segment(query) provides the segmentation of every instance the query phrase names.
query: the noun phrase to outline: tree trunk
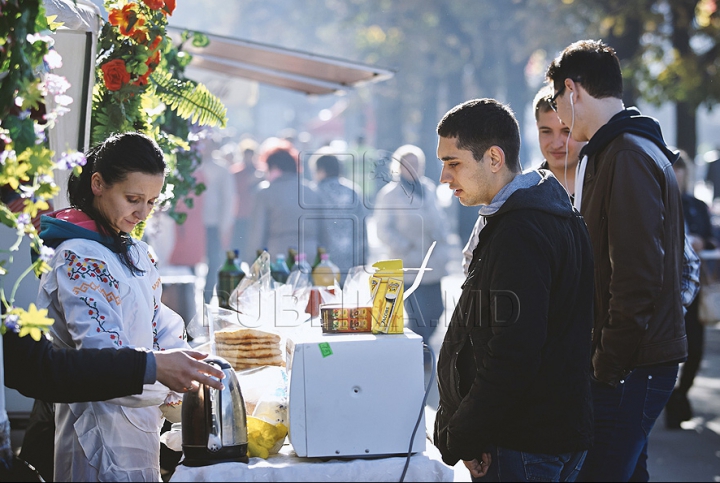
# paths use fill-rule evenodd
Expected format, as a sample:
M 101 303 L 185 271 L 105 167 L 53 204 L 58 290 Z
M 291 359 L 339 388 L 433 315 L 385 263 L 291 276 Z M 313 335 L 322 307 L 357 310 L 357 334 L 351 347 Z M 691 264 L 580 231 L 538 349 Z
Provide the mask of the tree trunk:
M 677 102 L 675 111 L 676 125 L 676 143 L 677 147 L 683 150 L 687 153 L 692 161 L 696 155 L 697 137 L 697 131 L 696 126 L 697 122 L 697 107 L 686 102 Z
M 672 33 L 671 37 L 673 46 L 678 52 L 681 57 L 695 56 L 690 44 L 691 30 L 695 12 L 696 0 L 682 0 L 671 2 Z M 676 102 L 676 141 L 677 147 L 686 151 L 690 158 L 695 159 L 697 142 L 696 121 L 697 105 L 683 100 Z

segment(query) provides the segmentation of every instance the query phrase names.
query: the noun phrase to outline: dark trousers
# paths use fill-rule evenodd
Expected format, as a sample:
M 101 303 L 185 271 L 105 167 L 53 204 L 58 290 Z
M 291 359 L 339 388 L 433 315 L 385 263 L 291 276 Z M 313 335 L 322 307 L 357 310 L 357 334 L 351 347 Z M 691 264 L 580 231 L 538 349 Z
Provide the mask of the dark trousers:
M 548 481 L 571 482 L 575 481 L 582 466 L 586 455 L 586 451 L 560 454 L 543 454 L 522 452 L 503 448 L 493 448 L 491 452 L 491 464 L 486 475 L 481 478 L 471 478 L 475 482 L 497 482 L 506 481 L 510 482 L 525 481 Z
M 595 426 L 595 444 L 589 451 L 577 481 L 648 481 L 649 477 L 647 470 L 647 440 L 656 420 L 670 397 L 677 378 L 678 365 L 637 368 L 622 382 L 615 388 L 593 380 L 592 386 Z
M 700 368 L 704 350 L 705 328 L 699 320 L 699 297 L 696 298 L 685 313 L 685 322 L 688 346 L 688 357 L 681 369 L 678 384 L 666 406 L 665 411 L 666 426 L 670 429 L 679 429 L 681 421 L 686 421 L 692 419 L 692 409 L 688 397 L 688 393 Z

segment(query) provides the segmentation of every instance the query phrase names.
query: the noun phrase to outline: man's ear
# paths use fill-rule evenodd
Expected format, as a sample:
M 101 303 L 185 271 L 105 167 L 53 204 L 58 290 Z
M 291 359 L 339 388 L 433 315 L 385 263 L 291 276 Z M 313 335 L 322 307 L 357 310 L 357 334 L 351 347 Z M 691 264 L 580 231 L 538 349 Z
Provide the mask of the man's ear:
M 569 96 L 572 94 L 573 102 L 576 103 L 582 94 L 580 91 L 581 89 L 581 84 L 569 78 L 565 79 L 565 86 Z
M 498 173 L 505 165 L 505 154 L 503 150 L 498 146 L 493 145 L 488 149 L 489 163 L 490 168 L 493 173 Z

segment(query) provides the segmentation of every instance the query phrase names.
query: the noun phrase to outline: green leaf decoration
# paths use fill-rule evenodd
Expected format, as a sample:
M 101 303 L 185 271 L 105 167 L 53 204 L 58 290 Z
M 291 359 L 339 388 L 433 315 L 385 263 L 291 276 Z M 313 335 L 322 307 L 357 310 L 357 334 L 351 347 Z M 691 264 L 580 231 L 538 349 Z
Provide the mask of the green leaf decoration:
M 208 91 L 205 86 L 188 79 L 174 79 L 170 73 L 155 71 L 150 77 L 155 89 L 157 96 L 183 119 L 189 119 L 192 123 L 212 127 L 219 126 L 225 128 L 227 121 L 227 115 L 226 108 L 218 98 Z

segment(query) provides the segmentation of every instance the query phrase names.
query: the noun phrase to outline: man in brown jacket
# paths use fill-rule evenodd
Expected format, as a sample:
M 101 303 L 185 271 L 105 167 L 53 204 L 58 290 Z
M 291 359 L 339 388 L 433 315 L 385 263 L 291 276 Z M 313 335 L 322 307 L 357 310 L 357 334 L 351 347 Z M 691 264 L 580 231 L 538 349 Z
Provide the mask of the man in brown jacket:
M 555 89 L 551 104 L 576 141 L 589 141 L 582 151 L 576 183 L 575 204 L 585 218 L 593 246 L 595 269 L 594 326 L 592 340 L 593 392 L 595 423 L 595 444 L 589 452 L 578 480 L 583 481 L 647 481 L 649 477 L 646 467 L 648 435 L 669 397 L 675 384 L 679 365 L 687 355 L 681 288 L 683 264 L 684 230 L 680 193 L 672 167 L 678 155 L 667 148 L 656 120 L 643 116 L 634 108 L 625 108 L 622 102 L 622 77 L 619 61 L 613 49 L 600 41 L 584 40 L 570 45 L 550 65 L 546 77 Z

